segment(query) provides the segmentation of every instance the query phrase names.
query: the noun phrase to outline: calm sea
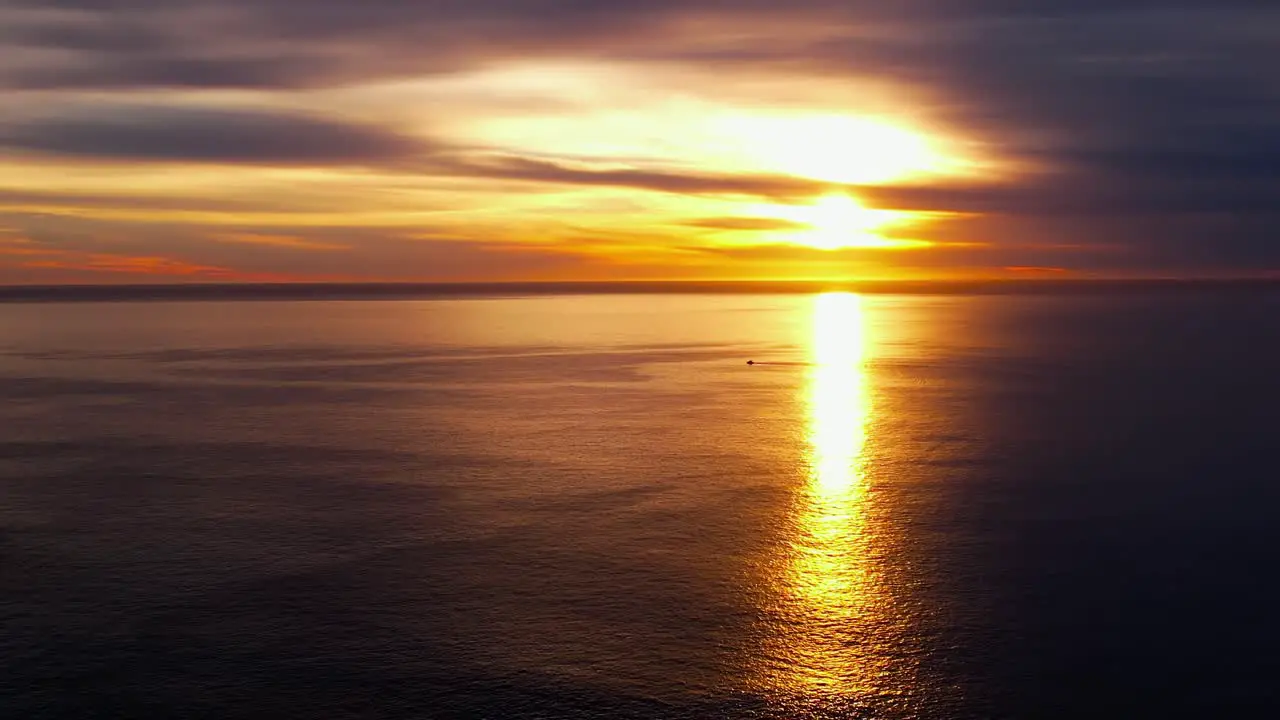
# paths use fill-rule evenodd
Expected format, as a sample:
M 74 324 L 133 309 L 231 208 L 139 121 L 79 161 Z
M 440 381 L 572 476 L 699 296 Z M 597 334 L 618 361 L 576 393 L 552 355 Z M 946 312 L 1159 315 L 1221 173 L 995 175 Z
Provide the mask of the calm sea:
M 1280 295 L 1269 289 L 1055 295 L 616 295 L 360 300 L 0 304 L 0 716 L 7 718 L 909 718 L 1276 717 L 1280 712 Z

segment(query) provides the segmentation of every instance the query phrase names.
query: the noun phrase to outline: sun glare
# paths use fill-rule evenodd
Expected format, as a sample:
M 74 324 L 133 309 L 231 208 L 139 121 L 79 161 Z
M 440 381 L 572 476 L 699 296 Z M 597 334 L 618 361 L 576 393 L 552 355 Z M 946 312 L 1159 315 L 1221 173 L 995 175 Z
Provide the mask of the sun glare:
M 801 235 L 798 242 L 815 248 L 831 250 L 849 247 L 881 247 L 892 242 L 878 235 L 874 231 L 888 224 L 893 218 L 893 213 L 867 209 L 854 199 L 844 195 L 829 195 L 819 199 L 806 209 L 811 230 Z
M 948 171 L 951 164 L 924 134 L 876 119 L 826 115 L 796 117 L 739 117 L 726 122 L 726 133 L 739 141 L 749 159 L 745 164 L 761 166 L 783 173 L 829 182 L 849 184 L 876 184 L 896 181 L 915 175 Z
M 902 249 L 928 246 L 929 242 L 886 237 L 883 233 L 894 225 L 909 221 L 912 213 L 868 208 L 851 196 L 840 193 L 833 193 L 818 198 L 808 204 L 798 205 L 770 205 L 757 208 L 755 214 L 789 221 L 805 228 L 785 235 L 786 242 L 823 250 L 835 250 L 849 248 L 887 249 Z

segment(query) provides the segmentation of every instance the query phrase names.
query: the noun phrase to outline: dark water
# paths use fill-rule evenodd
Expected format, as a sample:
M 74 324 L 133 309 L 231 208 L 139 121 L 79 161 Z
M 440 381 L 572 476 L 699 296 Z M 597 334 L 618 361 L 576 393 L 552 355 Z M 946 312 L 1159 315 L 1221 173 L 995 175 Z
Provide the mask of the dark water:
M 1091 296 L 591 296 L 418 301 L 57 303 L 0 305 L 0 717 L 13 718 L 811 718 L 1269 717 L 1279 713 L 1280 585 L 1280 297 L 1260 290 Z

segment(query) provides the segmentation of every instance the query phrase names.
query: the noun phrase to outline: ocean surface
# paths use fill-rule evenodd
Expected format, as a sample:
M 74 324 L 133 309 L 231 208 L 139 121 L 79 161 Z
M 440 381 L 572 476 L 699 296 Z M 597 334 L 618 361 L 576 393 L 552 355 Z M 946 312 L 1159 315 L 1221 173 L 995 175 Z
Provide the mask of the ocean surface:
M 1263 287 L 1025 295 L 671 294 L 274 301 L 37 302 L 0 304 L 0 718 L 25 718 L 1191 718 L 1280 717 L 1280 292 Z

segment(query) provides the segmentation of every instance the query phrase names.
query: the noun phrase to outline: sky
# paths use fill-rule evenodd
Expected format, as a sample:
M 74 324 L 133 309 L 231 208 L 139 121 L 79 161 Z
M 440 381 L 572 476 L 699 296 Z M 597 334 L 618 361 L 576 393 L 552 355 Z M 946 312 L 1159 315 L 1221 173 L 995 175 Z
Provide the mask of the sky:
M 0 0 L 0 284 L 274 281 L 425 281 L 747 279 L 906 279 L 1278 276 L 1280 268 L 1280 6 L 1251 0 L 880 0 L 154 0 Z

